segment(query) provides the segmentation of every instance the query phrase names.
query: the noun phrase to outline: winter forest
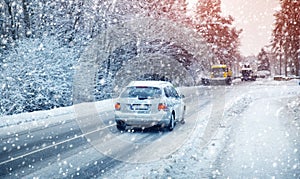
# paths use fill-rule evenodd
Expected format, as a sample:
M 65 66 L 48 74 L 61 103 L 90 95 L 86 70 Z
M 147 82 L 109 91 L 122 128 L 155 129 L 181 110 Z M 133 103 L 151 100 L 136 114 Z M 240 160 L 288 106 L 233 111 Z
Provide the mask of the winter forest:
M 209 49 L 201 52 L 196 52 L 192 46 L 188 50 L 177 44 L 159 39 L 155 39 L 149 43 L 145 41 L 129 43 L 117 50 L 111 51 L 108 58 L 102 64 L 98 64 L 98 74 L 95 78 L 95 99 L 100 100 L 110 97 L 111 84 L 122 64 L 138 55 L 140 51 L 151 53 L 167 53 L 169 57 L 174 57 L 193 74 L 194 78 L 200 78 L 209 71 L 209 65 L 216 63 L 225 64 L 232 66 L 236 65 L 246 58 L 239 53 L 240 35 L 243 29 L 237 29 L 234 25 L 235 17 L 222 15 L 221 6 L 221 0 L 200 0 L 196 3 L 195 12 L 191 14 L 187 13 L 188 5 L 187 0 L 145 0 L 141 1 L 135 0 L 122 1 L 112 0 L 55 0 L 49 1 L 43 0 L 39 1 L 27 0 L 0 0 L 0 88 L 1 92 L 0 105 L 0 116 L 32 111 L 43 110 L 73 105 L 73 86 L 75 69 L 80 57 L 87 46 L 107 29 L 124 22 L 142 18 L 153 19 L 152 23 L 164 19 L 191 30 L 199 39 L 187 39 L 191 36 L 181 37 L 202 49 Z M 261 51 L 257 56 L 258 69 L 270 71 L 271 65 L 275 70 L 274 75 L 294 75 L 299 76 L 300 44 L 300 1 L 294 0 L 280 0 L 280 7 L 274 15 L 275 19 L 271 41 Z M 141 49 L 137 48 L 136 43 L 141 43 Z M 136 28 L 147 28 L 142 25 Z M 200 53 L 200 57 L 193 54 Z M 167 28 L 162 28 L 162 33 Z

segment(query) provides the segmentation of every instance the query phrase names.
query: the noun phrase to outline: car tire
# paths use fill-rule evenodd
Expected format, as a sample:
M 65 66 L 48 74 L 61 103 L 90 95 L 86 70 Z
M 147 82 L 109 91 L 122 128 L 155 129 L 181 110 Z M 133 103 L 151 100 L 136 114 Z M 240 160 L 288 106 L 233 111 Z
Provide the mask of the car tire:
M 126 127 L 126 125 L 123 121 L 123 124 L 122 122 L 118 122 L 116 126 L 119 131 L 125 131 Z
M 169 131 L 173 131 L 173 130 L 175 126 L 175 116 L 173 113 L 170 118 L 170 121 L 167 127 L 167 128 Z
M 227 78 L 229 79 L 226 79 L 226 83 L 227 85 L 231 85 L 232 83 L 232 82 L 231 78 Z

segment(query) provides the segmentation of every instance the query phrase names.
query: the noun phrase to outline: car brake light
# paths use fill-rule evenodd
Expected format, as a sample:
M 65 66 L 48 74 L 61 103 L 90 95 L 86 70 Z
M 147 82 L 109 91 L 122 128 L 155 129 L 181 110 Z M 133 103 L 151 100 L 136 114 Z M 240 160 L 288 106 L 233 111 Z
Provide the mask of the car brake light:
M 116 103 L 115 106 L 115 110 L 120 110 L 121 108 L 121 104 L 120 103 Z
M 167 110 L 167 105 L 162 103 L 159 103 L 158 108 L 159 112 L 161 110 Z

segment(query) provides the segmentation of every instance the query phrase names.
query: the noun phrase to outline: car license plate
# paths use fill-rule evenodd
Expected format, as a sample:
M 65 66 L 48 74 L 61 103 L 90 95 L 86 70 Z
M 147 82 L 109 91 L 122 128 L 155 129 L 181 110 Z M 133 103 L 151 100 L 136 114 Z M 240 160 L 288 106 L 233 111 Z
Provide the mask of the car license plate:
M 144 110 L 149 110 L 149 106 L 151 105 L 147 104 L 132 104 L 131 106 L 130 104 L 130 109 L 133 110 L 141 110 L 146 111 Z

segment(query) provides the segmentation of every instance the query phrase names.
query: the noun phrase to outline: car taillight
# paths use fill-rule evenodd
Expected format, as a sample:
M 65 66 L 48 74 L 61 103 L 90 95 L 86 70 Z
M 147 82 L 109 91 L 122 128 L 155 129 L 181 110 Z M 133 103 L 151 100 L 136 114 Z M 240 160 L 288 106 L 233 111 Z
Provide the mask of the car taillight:
M 121 108 L 121 104 L 120 103 L 116 103 L 115 106 L 115 110 L 120 110 Z
M 162 103 L 159 103 L 158 108 L 159 111 L 163 110 L 167 110 L 167 105 Z

